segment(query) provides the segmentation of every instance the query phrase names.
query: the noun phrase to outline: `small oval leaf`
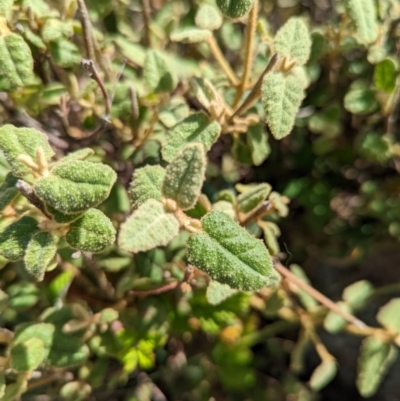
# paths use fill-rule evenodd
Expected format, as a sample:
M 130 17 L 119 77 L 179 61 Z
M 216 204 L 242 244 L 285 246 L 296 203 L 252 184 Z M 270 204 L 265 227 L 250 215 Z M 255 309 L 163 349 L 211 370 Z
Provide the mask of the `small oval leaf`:
M 249 12 L 255 0 L 217 0 L 216 2 L 218 7 L 225 16 L 233 19 L 242 17 Z

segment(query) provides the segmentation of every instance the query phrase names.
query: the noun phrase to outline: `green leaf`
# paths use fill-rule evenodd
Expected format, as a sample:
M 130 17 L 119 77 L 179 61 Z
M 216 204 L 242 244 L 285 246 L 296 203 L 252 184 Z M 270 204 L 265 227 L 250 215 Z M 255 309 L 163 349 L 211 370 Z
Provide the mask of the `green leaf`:
M 136 209 L 149 199 L 154 199 L 161 202 L 162 194 L 162 186 L 165 176 L 165 169 L 158 165 L 156 166 L 146 166 L 135 170 L 129 189 L 128 193 L 131 200 L 133 208 Z
M 49 205 L 45 205 L 45 207 L 46 211 L 50 214 L 55 222 L 62 224 L 70 223 L 76 220 L 80 217 L 81 217 L 83 213 L 66 214 L 58 211 L 56 209 Z
M 203 145 L 197 143 L 189 144 L 179 153 L 176 156 L 167 168 L 162 190 L 165 197 L 176 200 L 179 207 L 184 210 L 188 210 L 194 206 L 200 194 L 201 188 L 205 177 L 206 159 Z
M 56 165 L 51 171 L 51 175 L 38 179 L 35 183 L 34 189 L 37 195 L 47 204 L 59 211 L 66 214 L 72 214 L 82 212 L 101 203 L 107 198 L 116 179 L 116 173 L 107 165 L 85 161 L 76 160 Z
M 220 134 L 221 130 L 220 126 L 217 121 L 211 122 L 209 119 L 204 113 L 196 113 L 186 118 L 175 126 L 170 132 L 166 141 L 162 148 L 162 155 L 165 161 L 171 162 L 182 149 L 189 143 L 199 143 L 203 144 L 205 151 L 209 150 Z
M 374 81 L 376 88 L 384 91 L 390 94 L 395 89 L 397 77 L 397 67 L 394 61 L 390 59 L 384 59 L 375 66 L 374 75 Z
M 50 159 L 54 154 L 54 153 L 48 142 L 47 136 L 41 132 L 31 128 L 18 128 L 12 125 L 7 124 L 0 128 L 0 148 L 11 167 L 13 174 L 18 177 L 22 177 L 27 174 L 31 173 L 31 169 L 22 162 L 17 159 L 19 155 L 26 154 L 36 161 L 36 151 L 38 147 L 42 148 L 47 159 Z
M 57 251 L 57 245 L 55 236 L 49 232 L 39 232 L 33 236 L 28 245 L 24 257 L 24 263 L 27 270 L 36 281 L 42 281 L 45 273 L 46 269 L 52 261 Z
M 375 2 L 374 0 L 347 0 L 347 5 L 350 18 L 355 26 L 356 30 L 356 35 L 360 43 L 364 44 L 368 44 L 372 43 L 377 39 L 378 33 L 377 17 L 376 13 Z
M 375 394 L 390 367 L 396 360 L 398 352 L 394 346 L 383 342 L 381 340 L 374 337 L 368 337 L 362 342 L 358 364 L 358 372 L 356 382 L 357 387 L 360 393 L 364 397 L 370 397 Z
M 33 218 L 28 216 L 23 216 L 23 217 L 7 226 L 0 234 L 0 255 L 9 260 L 14 261 L 22 259 L 30 241 L 33 235 L 39 230 L 37 221 Z
M 62 38 L 55 42 L 51 42 L 49 47 L 51 56 L 57 64 L 61 67 L 67 68 L 79 65 L 82 58 L 82 56 L 77 46 L 70 40 Z
M 210 110 L 212 106 L 218 115 L 222 110 L 224 106 L 223 102 L 218 92 L 212 83 L 207 79 L 200 77 L 193 77 L 191 81 L 191 87 L 195 97 L 201 104 L 205 109 Z
M 41 37 L 45 42 L 49 42 L 56 41 L 64 37 L 69 37 L 73 35 L 73 26 L 71 23 L 62 21 L 62 20 L 55 18 L 46 18 L 45 22 L 41 28 Z
M 77 220 L 70 224 L 70 228 L 66 235 L 66 240 L 71 247 L 83 251 L 95 253 L 101 252 L 108 246 L 112 245 L 115 240 L 116 231 L 112 223 L 100 210 L 94 209 L 89 209 Z
M 325 318 L 324 323 L 324 328 L 329 332 L 335 334 L 341 331 L 343 327 L 345 327 L 348 323 L 343 317 L 332 311 L 329 311 Z M 342 310 L 348 313 L 352 313 L 352 308 L 351 310 L 350 306 L 343 302 L 337 302 L 337 306 Z
M 247 134 L 247 144 L 250 149 L 253 163 L 256 167 L 260 165 L 266 160 L 270 153 L 271 149 L 268 143 L 268 138 L 263 126 L 261 124 L 257 124 L 249 127 Z
M 2 0 L 2 2 L 0 4 L 0 16 L 5 16 L 7 20 L 11 15 L 12 8 L 14 1 L 15 0 Z M 1 398 L 1 394 L 0 396 Z
M 218 30 L 222 25 L 223 21 L 222 17 L 217 8 L 210 4 L 204 3 L 199 6 L 199 7 L 195 17 L 195 23 L 198 27 L 202 29 L 213 30 Z
M 150 49 L 147 53 L 145 60 L 143 74 L 143 79 L 150 91 L 154 93 L 167 92 L 173 90 L 176 84 L 175 82 L 176 80 L 172 72 L 168 69 L 166 59 L 160 52 Z
M 44 345 L 42 341 L 38 338 L 32 338 L 23 342 L 19 342 L 11 347 L 10 353 L 11 361 L 11 367 L 18 372 L 27 372 L 35 370 L 42 362 L 44 358 L 45 354 Z
M 287 57 L 291 60 L 296 60 L 297 67 L 303 65 L 309 60 L 311 49 L 311 40 L 308 28 L 302 19 L 298 18 L 292 17 L 280 28 L 275 37 L 274 42 L 274 48 L 278 55 L 282 57 Z
M 4 210 L 14 199 L 18 194 L 19 192 L 15 185 L 19 179 L 12 175 L 12 173 L 8 173 L 0 187 L 0 212 Z
M 342 117 L 342 113 L 340 107 L 336 104 L 331 104 L 322 110 L 313 114 L 310 118 L 308 122 L 309 129 L 313 132 L 322 134 L 326 137 L 332 138 L 338 135 L 342 130 L 342 125 L 341 121 Z
M 184 27 L 186 28 L 181 28 L 171 33 L 170 37 L 171 41 L 175 42 L 190 43 L 196 43 L 204 41 L 211 37 L 212 33 L 209 29 L 202 29 L 194 27 Z
M 5 377 L 3 372 L 0 372 L 0 399 L 3 399 L 5 392 L 6 386 L 5 381 Z
M 292 128 L 299 108 L 304 97 L 304 92 L 301 84 L 294 76 L 290 75 L 286 76 L 279 72 L 273 72 L 265 76 L 262 87 L 262 101 L 266 115 L 266 119 L 271 132 L 276 139 L 281 139 L 289 134 Z
M 333 380 L 337 373 L 337 362 L 333 359 L 329 359 L 323 361 L 314 371 L 311 376 L 310 381 L 310 385 L 311 389 L 317 392 L 324 388 L 328 384 Z
M 370 89 L 364 88 L 353 88 L 344 96 L 344 107 L 350 112 L 354 114 L 363 115 L 371 113 L 377 110 L 379 105 L 376 99 L 374 91 Z
M 21 394 L 25 392 L 27 388 L 27 382 L 26 378 L 21 378 L 14 383 L 8 384 L 5 389 L 5 393 L 3 398 L 0 400 L 5 401 L 14 401 L 19 398 Z
M 377 315 L 377 319 L 380 324 L 386 328 L 396 333 L 400 332 L 400 321 L 399 317 L 400 303 L 400 298 L 393 298 L 385 305 L 380 309 Z
M 217 305 L 219 304 L 229 297 L 237 292 L 237 290 L 233 289 L 228 285 L 226 284 L 222 284 L 217 281 L 212 280 L 209 284 L 207 288 L 206 295 L 208 302 L 212 305 Z
M 60 391 L 60 395 L 63 400 L 70 401 L 84 401 L 90 399 L 90 395 L 92 390 L 89 384 L 82 381 L 73 381 L 65 384 L 61 387 Z
M 77 160 L 84 160 L 94 154 L 94 150 L 90 148 L 83 148 L 71 153 L 59 160 L 57 163 L 64 163 Z
M 162 204 L 151 198 L 142 205 L 122 224 L 118 239 L 119 246 L 124 250 L 135 253 L 148 250 L 160 246 L 166 246 L 179 232 L 179 224 L 177 220 L 173 215 L 166 212 Z
M 296 292 L 301 301 L 301 302 L 306 308 L 307 309 L 312 309 L 318 306 L 318 302 L 310 295 L 305 291 L 299 288 Z M 306 283 L 310 285 L 311 285 L 310 281 L 307 276 L 303 269 L 299 266 L 295 264 L 291 264 L 290 267 L 291 272 L 297 277 Z
M 275 256 L 276 255 L 280 252 L 280 248 L 278 243 L 277 238 L 281 233 L 279 228 L 275 223 L 267 221 L 259 221 L 257 224 L 262 228 L 264 236 L 264 239 L 268 249 L 271 255 Z
M 362 307 L 368 299 L 373 293 L 374 289 L 371 283 L 367 280 L 363 280 L 354 283 L 344 289 L 343 294 L 343 300 L 350 306 L 355 309 Z
M 2 72 L 2 76 L 7 84 L 4 88 L 0 88 L 6 90 L 13 89 L 17 87 L 29 85 L 32 81 L 34 77 L 33 70 L 33 58 L 29 46 L 20 35 L 12 33 L 0 36 L 0 71 Z
M 251 189 L 239 195 L 237 199 L 239 210 L 243 213 L 247 213 L 251 211 L 261 205 L 263 201 L 264 201 L 271 191 L 272 187 L 266 183 L 261 184 L 257 185 Z
M 249 12 L 255 0 L 217 0 L 216 2 L 218 7 L 225 16 L 233 19 L 242 17 Z
M 203 232 L 198 232 L 190 237 L 187 250 L 189 262 L 209 274 L 211 278 L 223 284 L 227 284 L 234 289 L 238 289 L 247 291 L 258 290 L 266 286 L 275 284 L 278 280 L 278 275 L 273 268 L 271 259 L 262 241 L 256 239 L 224 213 L 213 211 L 202 218 Z

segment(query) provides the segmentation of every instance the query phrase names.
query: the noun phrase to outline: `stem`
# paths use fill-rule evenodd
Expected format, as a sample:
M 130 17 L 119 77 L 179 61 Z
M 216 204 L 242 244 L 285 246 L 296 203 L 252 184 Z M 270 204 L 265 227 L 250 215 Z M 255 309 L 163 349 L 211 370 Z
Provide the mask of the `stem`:
M 271 202 L 267 200 L 261 204 L 261 206 L 254 210 L 249 213 L 240 223 L 240 225 L 244 227 L 251 222 L 256 220 L 260 218 L 266 214 L 274 210 L 274 208 Z
M 4 343 L 6 344 L 11 343 L 12 340 L 14 336 L 14 333 L 9 330 L 4 328 L 0 328 L 0 343 Z
M 97 70 L 94 63 L 93 59 L 82 59 L 81 64 L 85 69 L 89 71 L 91 77 L 96 81 L 100 88 L 104 99 L 105 104 L 105 108 L 106 114 L 105 119 L 107 122 L 111 112 L 111 100 L 108 93 L 104 83 Z
M 366 327 L 365 323 L 360 320 L 347 312 L 340 309 L 334 302 L 318 291 L 297 277 L 292 273 L 285 267 L 280 263 L 275 263 L 275 269 L 284 277 L 288 280 L 296 285 L 300 288 L 305 291 L 314 298 L 329 309 L 341 316 L 348 322 L 360 328 Z
M 239 82 L 234 71 L 233 71 L 228 62 L 224 56 L 214 36 L 210 36 L 207 40 L 207 42 L 214 57 L 224 71 L 227 76 L 228 79 L 232 85 L 237 86 L 239 85 Z
M 167 292 L 176 288 L 180 282 L 181 281 L 173 281 L 169 283 L 157 288 L 148 290 L 133 290 L 133 293 L 131 293 L 130 297 L 145 297 L 151 295 L 156 295 L 161 294 L 165 292 Z
M 229 120 L 232 121 L 235 116 L 243 114 L 247 110 L 258 100 L 261 94 L 261 89 L 264 77 L 267 74 L 272 70 L 278 60 L 278 55 L 274 54 L 271 58 L 267 66 L 259 78 L 251 91 L 240 107 L 233 113 Z
M 132 129 L 132 134 L 134 139 L 137 138 L 138 134 L 139 116 L 139 108 L 137 94 L 132 84 L 129 88 L 130 99 L 131 103 L 131 111 L 133 120 Z
M 234 101 L 232 107 L 236 108 L 247 86 L 251 70 L 253 59 L 253 52 L 254 40 L 257 22 L 258 10 L 258 0 L 255 0 L 252 8 L 249 14 L 246 30 L 245 52 L 244 57 L 244 68 L 240 83 L 237 89 Z
M 38 198 L 33 189 L 33 187 L 26 182 L 22 180 L 18 180 L 16 184 L 16 187 L 20 192 L 29 202 L 40 210 L 47 218 L 52 219 L 52 216 L 46 211 L 45 206 L 41 199 Z
M 151 17 L 149 0 L 141 0 L 143 14 L 143 18 L 145 27 L 145 43 L 148 47 L 152 47 L 151 40 L 151 32 L 150 25 Z
M 84 0 L 77 0 L 81 16 L 81 21 L 83 36 L 87 57 L 89 59 L 95 60 L 95 56 L 93 39 L 93 35 L 92 26 L 87 8 Z

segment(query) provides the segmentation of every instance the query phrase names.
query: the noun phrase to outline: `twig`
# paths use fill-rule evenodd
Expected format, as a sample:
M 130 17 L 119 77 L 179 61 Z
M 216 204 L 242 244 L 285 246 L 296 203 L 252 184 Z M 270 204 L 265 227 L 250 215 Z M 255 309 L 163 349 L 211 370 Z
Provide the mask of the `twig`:
M 261 89 L 264 77 L 267 74 L 273 69 L 278 60 L 278 55 L 274 54 L 271 58 L 267 66 L 259 78 L 251 91 L 240 107 L 233 113 L 229 120 L 232 121 L 234 117 L 242 114 L 254 104 L 259 98 L 261 94 Z
M 344 318 L 348 322 L 360 328 L 366 327 L 365 323 L 345 311 L 341 309 L 331 300 L 296 276 L 280 263 L 275 263 L 275 269 L 283 276 L 313 297 L 323 305 Z
M 235 73 L 230 66 L 228 62 L 224 56 L 214 36 L 210 36 L 207 40 L 207 42 L 214 57 L 224 71 L 232 85 L 237 86 L 239 85 L 239 81 Z
M 252 66 L 253 58 L 253 50 L 255 33 L 257 24 L 258 8 L 258 0 L 255 0 L 252 8 L 249 14 L 246 30 L 245 55 L 244 53 L 244 67 L 243 72 L 240 83 L 237 89 L 234 101 L 231 108 L 236 108 L 247 86 Z
M 274 208 L 271 202 L 267 200 L 266 200 L 257 208 L 248 214 L 240 223 L 240 225 L 244 227 L 252 221 L 254 221 L 260 218 L 266 214 L 274 210 Z
M 11 331 L 5 328 L 1 328 L 0 326 L 0 343 L 5 343 L 7 344 L 11 342 L 14 336 L 14 333 Z
M 89 71 L 91 77 L 96 81 L 100 88 L 104 99 L 105 105 L 105 110 L 106 112 L 105 119 L 108 123 L 111 112 L 111 101 L 108 93 L 104 83 L 97 70 L 94 63 L 93 59 L 82 59 L 81 64 L 85 69 Z
M 145 39 L 146 43 L 145 44 L 149 47 L 151 47 L 152 43 L 151 38 L 151 33 L 150 24 L 151 20 L 150 5 L 148 0 L 141 0 L 143 14 L 143 18 L 145 27 Z
M 16 184 L 16 187 L 20 192 L 27 200 L 41 211 L 47 218 L 52 219 L 52 216 L 46 211 L 45 206 L 41 199 L 37 197 L 37 196 L 34 191 L 32 186 L 26 182 L 22 180 L 18 180 Z
M 83 37 L 85 45 L 87 57 L 88 59 L 95 60 L 93 33 L 92 26 L 87 8 L 84 0 L 77 0 L 81 16 L 81 22 L 83 34 Z
M 137 94 L 132 84 L 129 88 L 130 99 L 131 103 L 131 110 L 133 121 L 132 128 L 133 134 L 133 138 L 137 138 L 138 134 L 139 118 L 139 108 Z
M 400 104 L 400 82 L 396 87 L 393 94 L 392 101 L 392 106 L 389 114 L 387 118 L 387 125 L 386 132 L 393 135 L 398 139 L 398 135 L 397 130 L 399 118 Z

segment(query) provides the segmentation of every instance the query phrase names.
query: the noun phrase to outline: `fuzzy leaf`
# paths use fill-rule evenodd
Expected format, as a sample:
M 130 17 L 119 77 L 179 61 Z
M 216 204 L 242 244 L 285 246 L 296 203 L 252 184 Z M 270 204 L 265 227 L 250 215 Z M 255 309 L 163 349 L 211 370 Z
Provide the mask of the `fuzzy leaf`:
M 45 354 L 44 345 L 42 341 L 38 338 L 32 338 L 23 342 L 19 342 L 11 347 L 10 353 L 11 361 L 11 367 L 18 372 L 27 372 L 35 370 L 42 362 L 44 358 Z
M 32 81 L 34 76 L 33 71 L 33 58 L 29 46 L 20 35 L 11 33 L 1 36 L 0 37 L 0 70 L 2 74 L 2 78 L 5 78 L 6 87 L 0 88 L 6 90 L 13 89 L 17 87 L 29 85 Z M 2 84 L 3 80 L 0 81 Z
M 65 163 L 71 161 L 80 160 L 84 160 L 94 154 L 94 150 L 90 148 L 83 148 L 71 153 L 59 160 L 57 163 Z
M 238 203 L 239 210 L 243 213 L 247 213 L 258 207 L 264 201 L 271 191 L 272 187 L 266 183 L 262 183 L 247 191 L 239 195 L 237 199 Z
M 14 261 L 22 259 L 32 237 L 38 230 L 38 223 L 34 218 L 27 216 L 23 216 L 23 217 L 7 226 L 0 234 L 0 255 L 9 260 Z
M 172 161 L 167 168 L 162 190 L 165 197 L 176 200 L 178 206 L 184 210 L 188 210 L 194 206 L 200 194 L 201 188 L 205 177 L 206 159 L 203 144 L 195 143 L 186 146 Z
M 344 289 L 343 294 L 343 300 L 354 309 L 360 308 L 365 302 L 373 293 L 374 289 L 371 283 L 365 280 L 363 280 L 354 283 Z
M 206 29 L 202 29 L 194 27 L 189 27 L 185 28 L 181 28 L 171 33 L 170 37 L 171 41 L 175 42 L 188 43 L 196 43 L 204 41 L 208 39 L 212 34 L 210 30 Z
M 165 176 L 165 169 L 158 165 L 156 166 L 146 166 L 135 170 L 128 193 L 132 203 L 134 210 L 144 203 L 149 199 L 153 199 L 160 201 L 162 197 L 162 186 Z
M 266 75 L 263 82 L 262 91 L 262 101 L 266 115 L 266 119 L 271 132 L 276 139 L 281 139 L 289 134 L 293 126 L 297 113 L 302 101 L 304 94 L 302 86 L 296 78 L 291 75 L 285 76 L 279 72 L 274 72 Z
M 0 4 L 0 16 L 4 16 L 8 19 L 10 17 L 14 0 L 2 0 Z
M 346 326 L 347 322 L 343 317 L 336 313 L 332 311 L 329 311 L 325 318 L 324 323 L 324 328 L 329 332 L 335 334 L 341 331 L 344 326 Z M 348 313 L 352 313 L 352 309 L 346 303 L 342 302 L 337 302 L 337 306 L 342 310 Z
M 266 159 L 270 155 L 271 149 L 268 143 L 268 137 L 261 124 L 257 124 L 249 127 L 247 134 L 247 144 L 250 149 L 251 153 L 252 160 L 254 165 L 257 166 L 261 165 Z
M 194 95 L 204 108 L 208 110 L 213 106 L 217 114 L 219 114 L 224 106 L 220 96 L 218 92 L 212 83 L 207 79 L 199 77 L 194 77 L 191 81 L 191 85 Z
M 34 278 L 37 281 L 42 281 L 45 273 L 46 269 L 52 261 L 57 251 L 57 245 L 55 236 L 49 232 L 39 232 L 33 236 L 28 245 L 24 257 L 24 263 L 27 270 Z
M 311 389 L 317 392 L 327 386 L 333 379 L 337 373 L 337 362 L 333 359 L 329 359 L 322 362 L 314 371 L 311 376 L 310 381 L 310 385 Z
M 56 41 L 62 38 L 63 36 L 68 37 L 73 35 L 73 25 L 67 22 L 62 21 L 58 18 L 47 18 L 41 29 L 41 35 L 42 39 L 46 42 Z
M 189 143 L 199 143 L 203 144 L 205 151 L 208 151 L 217 139 L 221 131 L 220 125 L 216 122 L 210 122 L 209 118 L 204 113 L 197 113 L 188 117 L 174 127 L 171 131 L 165 144 L 162 149 L 162 156 L 166 161 L 171 162 L 182 149 Z
M 398 353 L 397 349 L 391 345 L 383 342 L 379 339 L 372 337 L 368 337 L 362 342 L 358 364 L 358 373 L 356 381 L 357 388 L 363 397 L 369 397 L 375 394 L 377 390 L 388 370 L 395 361 Z
M 18 128 L 12 125 L 7 124 L 0 128 L 0 149 L 4 154 L 7 161 L 10 164 L 13 174 L 18 177 L 22 177 L 27 174 L 31 173 L 31 169 L 16 158 L 22 154 L 29 155 L 32 159 L 36 160 L 36 151 L 40 146 L 43 150 L 45 155 L 49 160 L 54 154 L 54 153 L 48 142 L 47 136 L 41 132 L 31 128 Z
M 378 107 L 378 103 L 376 99 L 374 91 L 370 89 L 366 88 L 353 88 L 345 95 L 344 100 L 344 107 L 350 112 L 354 114 L 363 115 L 371 113 L 375 111 Z
M 377 39 L 378 33 L 377 17 L 376 13 L 375 2 L 374 0 L 347 0 L 347 5 L 350 18 L 354 24 L 356 29 L 356 35 L 361 44 L 368 44 L 372 43 Z
M 217 281 L 212 280 L 209 284 L 207 288 L 206 295 L 208 302 L 212 305 L 217 305 L 224 301 L 226 299 L 237 292 L 236 290 L 231 288 L 230 286 L 226 284 L 222 284 Z
M 279 242 L 278 244 L 277 238 L 281 233 L 279 228 L 275 223 L 267 221 L 259 221 L 258 224 L 260 226 L 263 231 L 264 239 L 270 254 L 274 256 L 278 254 L 280 251 Z
M 100 210 L 94 209 L 89 209 L 77 220 L 71 223 L 70 228 L 65 238 L 69 245 L 74 248 L 83 251 L 95 253 L 101 252 L 108 246 L 112 245 L 115 240 L 116 231 L 112 223 Z
M 298 66 L 304 65 L 309 59 L 311 48 L 311 39 L 307 25 L 299 18 L 290 18 L 279 30 L 276 35 L 274 41 L 274 46 L 278 55 L 282 57 L 287 57 L 291 60 L 296 60 L 297 67 Z
M 380 324 L 386 328 L 394 332 L 400 332 L 400 321 L 399 317 L 400 303 L 400 298 L 393 298 L 385 305 L 380 309 L 377 315 L 377 319 Z
M 4 210 L 13 200 L 18 194 L 19 192 L 15 185 L 19 179 L 12 175 L 12 173 L 8 173 L 4 181 L 0 186 L 0 212 Z
M 256 239 L 224 213 L 215 211 L 207 214 L 202 220 L 203 232 L 199 232 L 191 236 L 188 242 L 187 252 L 189 262 L 209 274 L 211 278 L 223 284 L 228 284 L 231 288 L 248 291 L 260 289 L 268 285 L 275 284 L 278 280 L 278 275 L 273 268 L 271 259 L 262 241 Z
M 255 0 L 217 0 L 216 2 L 218 7 L 225 16 L 233 19 L 242 17 L 249 12 Z
M 204 3 L 200 5 L 195 17 L 195 23 L 198 27 L 202 29 L 213 30 L 218 30 L 222 26 L 223 20 L 217 8 L 209 4 Z
M 374 75 L 374 79 L 375 85 L 378 89 L 383 90 L 388 93 L 392 93 L 395 88 L 396 84 L 397 76 L 397 69 L 396 65 L 393 60 L 389 59 L 384 59 L 375 66 Z
M 118 243 L 121 248 L 127 251 L 135 253 L 152 249 L 159 246 L 167 245 L 179 232 L 179 224 L 177 220 L 173 215 L 166 212 L 162 204 L 153 199 L 150 199 L 142 205 L 122 224 L 118 239 Z
M 38 179 L 35 183 L 34 189 L 37 195 L 47 204 L 59 211 L 66 214 L 72 214 L 82 212 L 101 203 L 107 198 L 116 179 L 116 174 L 111 168 L 103 164 L 77 160 L 57 165 L 51 170 L 51 175 Z
M 45 205 L 45 207 L 46 211 L 50 214 L 55 222 L 62 224 L 70 223 L 76 220 L 80 217 L 81 217 L 83 213 L 66 214 L 58 211 L 54 208 L 49 205 Z
M 51 42 L 49 47 L 51 55 L 54 60 L 59 67 L 69 68 L 74 66 L 79 65 L 82 57 L 80 52 L 77 46 L 70 40 L 62 38 L 55 42 Z
M 149 90 L 155 93 L 171 91 L 175 86 L 175 78 L 169 70 L 164 56 L 160 53 L 154 50 L 149 50 L 146 56 L 144 65 L 143 78 Z

